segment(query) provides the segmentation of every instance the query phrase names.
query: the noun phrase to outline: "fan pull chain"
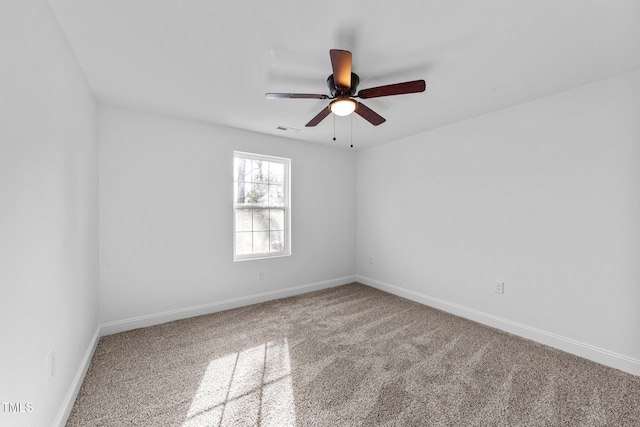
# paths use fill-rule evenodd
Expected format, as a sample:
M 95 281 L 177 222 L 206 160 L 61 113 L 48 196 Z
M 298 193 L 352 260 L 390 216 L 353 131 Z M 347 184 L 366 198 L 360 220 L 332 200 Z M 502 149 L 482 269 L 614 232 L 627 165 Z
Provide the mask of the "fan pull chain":
M 333 114 L 333 141 L 336 141 L 336 121 L 335 114 Z
M 353 114 L 351 114 L 350 117 L 350 147 L 353 148 Z

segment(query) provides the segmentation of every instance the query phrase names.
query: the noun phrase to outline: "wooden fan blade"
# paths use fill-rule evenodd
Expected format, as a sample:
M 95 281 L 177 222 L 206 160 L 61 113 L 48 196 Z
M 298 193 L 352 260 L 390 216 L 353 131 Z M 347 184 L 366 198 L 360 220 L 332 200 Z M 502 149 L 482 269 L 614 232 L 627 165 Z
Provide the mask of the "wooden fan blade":
M 359 91 L 357 96 L 364 99 L 378 97 L 415 93 L 425 91 L 426 85 L 424 80 L 413 81 L 388 85 L 365 89 Z
M 358 101 L 356 107 L 355 112 L 366 120 L 370 122 L 372 125 L 377 126 L 385 122 L 387 120 L 363 104 Z
M 329 95 L 319 94 L 311 94 L 289 93 L 266 93 L 265 95 L 266 99 L 327 99 Z
M 352 56 L 351 52 L 343 50 L 332 49 L 330 51 L 330 55 L 332 66 L 335 85 L 344 89 L 349 89 L 351 86 L 351 82 Z
M 308 127 L 312 127 L 317 125 L 332 112 L 329 106 L 328 106 L 322 110 L 312 119 L 304 126 Z

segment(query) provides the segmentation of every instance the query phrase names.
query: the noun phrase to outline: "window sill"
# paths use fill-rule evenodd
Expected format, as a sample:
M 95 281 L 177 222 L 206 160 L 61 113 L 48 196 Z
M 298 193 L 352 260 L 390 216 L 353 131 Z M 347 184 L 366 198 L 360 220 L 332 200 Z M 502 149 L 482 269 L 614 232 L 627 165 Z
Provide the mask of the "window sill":
M 285 252 L 281 253 L 270 254 L 260 255 L 252 255 L 240 256 L 234 257 L 234 262 L 250 261 L 255 260 L 259 260 L 275 258 L 279 258 L 291 256 L 291 252 Z

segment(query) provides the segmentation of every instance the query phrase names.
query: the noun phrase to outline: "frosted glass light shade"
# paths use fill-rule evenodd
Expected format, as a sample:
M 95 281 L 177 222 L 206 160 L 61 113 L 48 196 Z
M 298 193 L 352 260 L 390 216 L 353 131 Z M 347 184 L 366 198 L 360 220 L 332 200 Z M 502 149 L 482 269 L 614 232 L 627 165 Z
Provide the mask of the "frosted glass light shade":
M 339 116 L 346 116 L 354 112 L 356 107 L 356 102 L 349 98 L 341 98 L 333 101 L 330 105 L 331 111 L 335 114 Z

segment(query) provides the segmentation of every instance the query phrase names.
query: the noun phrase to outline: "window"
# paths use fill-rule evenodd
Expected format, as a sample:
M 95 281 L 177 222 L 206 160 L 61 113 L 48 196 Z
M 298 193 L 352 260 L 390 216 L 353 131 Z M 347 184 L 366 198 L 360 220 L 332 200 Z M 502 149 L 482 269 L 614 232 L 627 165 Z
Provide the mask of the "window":
M 290 160 L 288 159 L 234 151 L 234 261 L 269 257 L 290 255 L 290 221 L 289 182 Z

